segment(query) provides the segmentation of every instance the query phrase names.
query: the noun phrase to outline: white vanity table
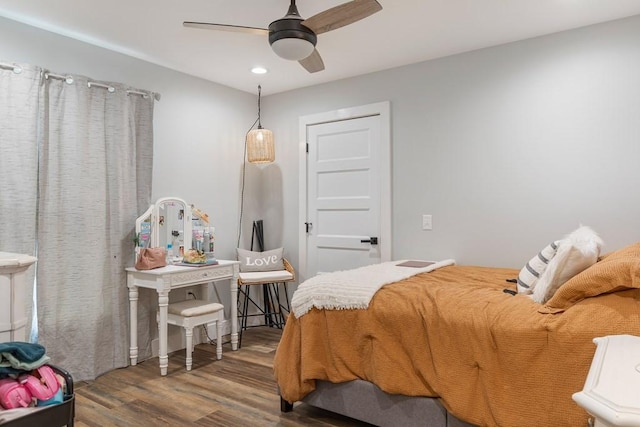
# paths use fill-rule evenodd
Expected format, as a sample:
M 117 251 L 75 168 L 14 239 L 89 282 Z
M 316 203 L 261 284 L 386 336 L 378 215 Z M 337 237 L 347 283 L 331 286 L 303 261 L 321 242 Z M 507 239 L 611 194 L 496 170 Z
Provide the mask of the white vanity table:
M 33 256 L 22 254 L 4 252 L 0 252 L 0 342 L 21 341 L 27 341 L 27 336 L 26 327 L 27 321 L 26 308 L 28 303 L 26 298 L 27 292 L 27 286 L 34 285 L 26 283 L 26 270 L 38 260 Z
M 169 296 L 169 292 L 173 289 L 226 280 L 230 281 L 231 300 L 230 304 L 231 340 L 232 350 L 238 350 L 237 307 L 237 284 L 239 269 L 239 261 L 218 260 L 218 265 L 195 267 L 172 265 L 151 270 L 137 270 L 132 267 L 127 269 L 127 285 L 129 289 L 130 319 L 130 359 L 132 365 L 136 365 L 138 356 L 137 333 L 137 319 L 138 287 L 147 288 L 156 290 L 158 294 L 159 318 L 159 362 L 161 375 L 166 375 L 168 363 L 167 348 L 167 319 Z
M 230 307 L 231 339 L 232 350 L 238 350 L 237 303 L 239 261 L 218 260 L 218 264 L 193 266 L 171 265 L 150 270 L 138 270 L 133 267 L 126 268 L 129 293 L 130 323 L 130 358 L 132 366 L 137 364 L 138 354 L 137 324 L 138 320 L 138 288 L 154 289 L 158 293 L 159 329 L 159 363 L 162 376 L 167 374 L 168 360 L 167 352 L 168 334 L 167 316 L 170 290 L 211 283 L 215 285 L 219 282 L 229 280 L 231 301 L 221 303 Z M 204 225 L 202 213 L 190 205 L 184 200 L 173 197 L 160 198 L 141 216 L 136 220 L 135 229 L 137 238 L 136 257 L 141 247 L 167 247 L 170 243 L 174 249 L 181 247 L 188 249 L 192 247 L 192 231 L 208 226 L 206 215 Z M 199 217 L 193 214 L 200 213 Z M 179 254 L 174 250 L 174 255 Z

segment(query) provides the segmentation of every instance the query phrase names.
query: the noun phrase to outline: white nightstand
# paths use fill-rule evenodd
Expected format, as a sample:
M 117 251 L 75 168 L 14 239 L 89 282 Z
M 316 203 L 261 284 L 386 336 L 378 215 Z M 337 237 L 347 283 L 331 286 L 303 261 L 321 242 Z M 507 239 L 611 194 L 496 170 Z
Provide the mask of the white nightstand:
M 594 427 L 640 427 L 640 337 L 628 335 L 612 335 L 593 339 L 597 347 L 583 390 L 572 395 L 573 399 L 590 414 L 595 417 Z
M 26 271 L 30 266 L 36 262 L 36 258 L 32 256 L 23 254 L 0 252 L 0 342 L 17 341 L 27 341 L 28 337 L 26 329 L 27 319 L 27 307 L 31 303 L 27 300 L 28 288 L 34 285 L 31 283 L 26 283 Z

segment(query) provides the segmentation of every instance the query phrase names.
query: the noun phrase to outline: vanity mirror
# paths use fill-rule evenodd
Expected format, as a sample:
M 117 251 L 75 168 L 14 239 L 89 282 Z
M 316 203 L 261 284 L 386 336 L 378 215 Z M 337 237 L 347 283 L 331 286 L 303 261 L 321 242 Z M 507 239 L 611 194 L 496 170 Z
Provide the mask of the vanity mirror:
M 156 228 L 157 242 L 157 246 L 173 249 L 173 255 L 178 255 L 180 248 L 191 248 L 192 226 L 192 216 L 190 206 L 183 200 L 175 198 L 164 198 L 158 200 L 155 205 L 154 212 L 156 220 L 154 224 Z
M 150 247 L 162 247 L 167 249 L 173 261 L 180 261 L 185 251 L 192 248 L 205 253 L 208 260 L 213 258 L 214 244 L 214 234 L 215 228 L 210 225 L 208 215 L 182 199 L 174 197 L 167 197 L 159 199 L 153 204 L 136 220 L 135 229 L 136 242 L 135 261 L 137 258 L 141 248 Z
M 168 197 L 159 199 L 147 209 L 147 211 L 136 220 L 135 230 L 136 234 L 136 258 L 140 248 L 146 247 L 159 247 L 170 248 L 173 256 L 179 256 L 181 248 L 192 248 L 192 217 L 191 206 L 185 201 L 179 198 L 173 197 Z

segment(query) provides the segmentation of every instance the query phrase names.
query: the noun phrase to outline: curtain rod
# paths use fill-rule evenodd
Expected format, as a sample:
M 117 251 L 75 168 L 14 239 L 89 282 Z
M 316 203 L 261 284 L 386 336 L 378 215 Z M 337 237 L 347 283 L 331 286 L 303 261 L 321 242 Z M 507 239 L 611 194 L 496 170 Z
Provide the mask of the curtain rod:
M 66 83 L 71 84 L 75 81 L 71 75 L 66 76 L 47 72 L 43 75 L 47 78 L 55 78 L 61 80 L 65 80 Z M 115 91 L 114 87 L 109 85 L 97 82 L 88 81 L 87 84 L 90 89 L 93 86 L 102 88 L 107 89 L 111 94 Z M 133 94 L 142 96 L 146 98 L 146 97 L 150 96 L 150 93 L 134 90 L 129 89 L 126 90 L 127 94 Z M 160 101 L 160 94 L 156 93 L 153 93 L 153 96 L 156 101 Z
M 74 80 L 72 76 L 68 76 L 60 75 L 48 72 L 44 72 L 44 76 L 47 80 L 49 77 L 63 80 L 68 84 L 72 84 Z M 22 72 L 22 68 L 18 65 L 5 63 L 0 62 L 0 68 L 8 69 L 13 71 L 14 73 L 19 74 Z M 114 92 L 115 88 L 111 86 L 101 83 L 88 81 L 88 87 L 94 86 L 104 88 L 110 92 Z M 144 97 L 148 97 L 151 93 L 135 90 L 129 89 L 126 90 L 127 94 L 139 95 Z M 157 93 L 153 93 L 153 96 L 156 101 L 160 101 L 161 95 Z
M 22 72 L 22 68 L 20 66 L 13 64 L 0 63 L 0 68 L 10 69 L 12 71 L 17 74 L 21 73 Z

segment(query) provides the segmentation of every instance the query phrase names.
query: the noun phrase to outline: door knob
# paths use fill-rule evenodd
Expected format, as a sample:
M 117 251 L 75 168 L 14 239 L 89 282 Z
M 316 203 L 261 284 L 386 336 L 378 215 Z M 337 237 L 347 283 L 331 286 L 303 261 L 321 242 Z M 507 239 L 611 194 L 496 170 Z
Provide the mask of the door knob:
M 361 240 L 361 243 L 369 243 L 372 245 L 377 245 L 378 243 L 378 238 L 376 237 L 370 237 L 370 238 L 365 240 Z

